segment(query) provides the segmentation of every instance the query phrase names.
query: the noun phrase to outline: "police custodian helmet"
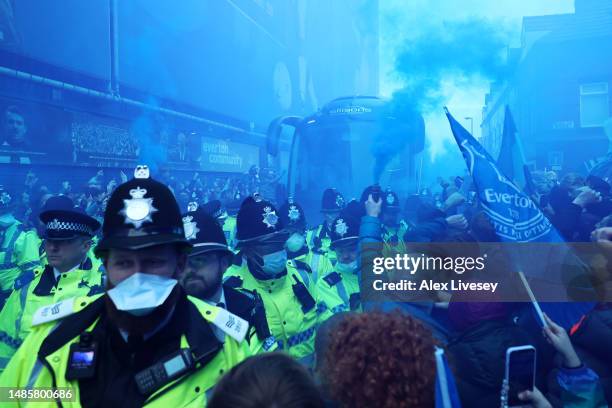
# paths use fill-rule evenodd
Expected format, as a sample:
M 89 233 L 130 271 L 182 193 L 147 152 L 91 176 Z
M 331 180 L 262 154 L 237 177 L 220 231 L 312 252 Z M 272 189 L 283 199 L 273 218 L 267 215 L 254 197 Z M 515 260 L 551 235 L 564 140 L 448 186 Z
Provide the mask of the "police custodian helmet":
M 50 197 L 46 202 L 39 216 L 40 221 L 46 226 L 42 234 L 42 238 L 49 240 L 70 240 L 82 236 L 89 237 L 93 237 L 100 226 L 99 222 L 85 213 L 82 209 L 75 207 L 71 198 L 62 195 Z
M 323 192 L 321 204 L 321 212 L 328 212 L 339 211 L 343 209 L 345 204 L 344 197 L 334 188 L 328 188 Z
M 348 212 L 344 211 L 333 221 L 330 233 L 331 243 L 330 245 L 331 249 L 335 249 L 339 247 L 348 246 L 358 242 L 359 238 L 360 219 Z
M 288 230 L 302 230 L 306 229 L 307 225 L 306 219 L 302 207 L 290 196 L 287 201 L 280 207 L 279 212 L 280 221 L 284 228 Z
M 97 256 L 111 248 L 119 249 L 136 250 L 163 244 L 179 244 L 187 248 L 191 246 L 185 238 L 183 223 L 180 210 L 176 200 L 169 188 L 163 184 L 150 178 L 148 167 L 140 165 L 136 167 L 133 179 L 118 186 L 109 199 L 105 211 L 102 231 L 103 235 L 95 250 Z
M 282 223 L 275 207 L 272 203 L 264 200 L 258 195 L 254 197 L 248 197 L 242 204 L 237 216 L 237 220 L 236 224 L 237 230 L 236 236 L 237 242 L 237 247 L 242 247 L 251 243 L 256 243 L 272 239 L 283 239 L 283 235 L 288 235 L 282 232 Z M 288 237 L 284 236 L 284 240 Z
M 219 251 L 227 253 L 229 255 L 234 255 L 228 246 L 226 238 L 224 233 L 216 218 L 208 213 L 205 208 L 200 207 L 192 211 L 188 211 L 183 217 L 183 223 L 186 238 L 193 247 L 190 256 L 194 256 L 213 251 Z

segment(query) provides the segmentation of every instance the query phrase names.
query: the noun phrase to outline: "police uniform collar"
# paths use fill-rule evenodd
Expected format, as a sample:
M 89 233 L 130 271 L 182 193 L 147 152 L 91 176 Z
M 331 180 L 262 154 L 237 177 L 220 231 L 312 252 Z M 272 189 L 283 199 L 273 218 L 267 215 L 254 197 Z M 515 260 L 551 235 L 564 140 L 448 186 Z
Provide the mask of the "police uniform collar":
M 305 243 L 302 248 L 299 250 L 295 252 L 290 252 L 292 251 L 287 250 L 287 255 L 288 259 L 294 260 L 299 257 L 308 253 L 309 251 L 309 249 L 307 245 Z
M 38 296 L 48 296 L 51 294 L 51 290 L 57 285 L 57 279 L 54 272 L 54 268 L 47 264 L 41 274 L 41 276 L 36 286 L 33 291 L 34 294 Z M 84 261 L 72 270 L 70 271 L 79 270 L 88 271 L 92 269 L 93 265 L 91 260 L 88 255 Z
M 95 300 L 78 313 L 68 316 L 62 320 L 52 336 L 47 336 L 41 345 L 38 355 L 41 360 L 60 349 L 89 328 L 105 311 L 105 295 Z M 195 305 L 183 295 L 177 303 L 176 308 L 182 302 L 184 302 L 187 326 L 185 332 L 185 336 L 196 358 L 201 358 L 200 362 L 204 365 L 210 361 L 215 356 L 222 346 L 214 334 L 210 323 L 204 318 Z M 183 313 L 175 313 L 174 317 L 178 315 Z
M 251 311 L 254 305 L 254 299 L 249 295 L 229 286 L 224 284 L 223 289 L 227 310 L 236 315 L 250 322 L 251 320 Z
M 55 352 L 85 331 L 98 319 L 104 309 L 105 296 L 101 296 L 79 312 L 68 316 L 63 319 L 51 336 L 47 336 L 41 345 L 38 352 L 39 359 L 43 362 L 46 357 Z
M 38 296 L 49 296 L 53 287 L 56 285 L 56 280 L 53 271 L 53 267 L 46 265 L 35 288 L 34 287 L 33 293 Z

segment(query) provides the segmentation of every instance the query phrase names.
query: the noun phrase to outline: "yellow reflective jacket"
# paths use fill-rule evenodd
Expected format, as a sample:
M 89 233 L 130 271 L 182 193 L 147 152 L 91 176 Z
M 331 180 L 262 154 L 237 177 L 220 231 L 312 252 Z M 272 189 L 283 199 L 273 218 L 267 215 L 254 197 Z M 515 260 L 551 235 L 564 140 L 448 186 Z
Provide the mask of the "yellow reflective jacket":
M 336 256 L 335 252 L 330 249 L 331 241 L 327 228 L 324 224 L 320 224 L 315 229 L 307 231 L 307 242 L 312 252 L 322 254 L 326 256 L 330 260 L 333 265 L 336 261 Z
M 260 295 L 263 301 L 267 320 L 270 331 L 278 343 L 279 349 L 284 350 L 307 365 L 312 363 L 314 348 L 314 337 L 316 329 L 319 323 L 329 317 L 330 312 L 324 310 L 319 314 L 317 305 L 321 302 L 316 286 L 307 279 L 306 272 L 297 269 L 292 262 L 288 261 L 286 274 L 276 279 L 262 280 L 256 279 L 251 273 L 246 262 L 241 265 L 234 265 L 227 269 L 224 278 L 225 283 L 236 288 L 240 288 L 255 292 Z
M 309 250 L 308 252 L 302 255 L 293 258 L 294 261 L 306 263 L 310 269 L 311 275 L 311 280 L 316 283 L 321 277 L 333 271 L 334 267 L 328 257 L 320 253 Z
M 83 296 L 94 296 L 104 292 L 104 276 L 102 264 L 97 258 L 90 256 L 76 269 L 62 274 L 56 280 L 53 269 L 49 265 L 35 269 L 33 279 L 13 292 L 0 313 L 0 373 L 5 368 L 9 360 L 15 353 L 27 335 L 30 333 L 34 314 L 43 307 L 71 298 Z
M 32 270 L 40 265 L 39 245 L 40 240 L 34 230 L 25 231 L 21 223 L 15 220 L 8 228 L 0 230 L 0 290 L 5 293 L 4 298 L 8 297 L 13 288 L 14 282 L 19 276 Z
M 356 273 L 341 273 L 333 271 L 321 277 L 320 284 L 321 291 L 326 294 L 327 304 L 333 314 L 345 311 L 362 311 L 358 272 Z
M 236 225 L 236 217 L 232 216 L 228 216 L 225 221 L 222 228 L 227 241 L 228 246 L 234 249 L 235 245 Z
M 64 400 L 62 405 L 67 408 L 81 408 L 79 381 L 66 379 L 71 346 L 79 342 L 82 333 L 95 330 L 104 309 L 105 294 L 95 298 L 82 297 L 74 300 L 74 314 L 66 317 L 59 323 L 52 321 L 34 328 L 0 377 L 0 387 L 15 387 L 52 388 L 69 390 L 73 395 L 72 401 Z M 213 331 L 225 327 L 229 324 L 226 312 L 221 309 L 195 298 L 185 296 L 184 301 L 188 312 L 184 319 L 189 325 L 186 333 L 181 333 L 180 347 L 190 349 L 194 358 L 205 356 L 204 363 L 198 365 L 190 372 L 168 383 L 148 396 L 143 406 L 153 408 L 182 407 L 202 407 L 206 405 L 207 397 L 218 380 L 222 375 L 250 355 L 245 341 L 239 342 L 227 334 L 221 342 Z M 39 408 L 44 407 L 57 407 L 55 400 L 46 402 L 22 402 L 11 406 Z M 96 376 L 105 371 L 99 365 L 96 370 Z M 122 390 L 109 390 L 118 393 L 121 397 Z M 104 359 L 100 359 L 97 364 L 104 364 Z

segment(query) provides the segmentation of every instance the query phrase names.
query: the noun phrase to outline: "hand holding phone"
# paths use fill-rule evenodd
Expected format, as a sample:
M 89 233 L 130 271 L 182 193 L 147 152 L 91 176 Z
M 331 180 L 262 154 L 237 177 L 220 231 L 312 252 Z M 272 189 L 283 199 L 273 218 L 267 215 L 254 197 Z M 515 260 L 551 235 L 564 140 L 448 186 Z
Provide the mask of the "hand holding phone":
M 552 406 L 536 386 L 533 391 L 524 391 L 519 394 L 519 398 L 521 401 L 529 403 L 528 407 L 535 408 L 552 408 Z
M 532 393 L 534 392 L 535 386 L 536 358 L 536 351 L 534 347 L 530 345 L 511 347 L 507 349 L 506 354 L 505 377 L 505 381 L 508 387 L 507 396 L 507 404 L 508 408 L 519 407 L 523 406 L 523 400 L 518 396 L 526 391 Z

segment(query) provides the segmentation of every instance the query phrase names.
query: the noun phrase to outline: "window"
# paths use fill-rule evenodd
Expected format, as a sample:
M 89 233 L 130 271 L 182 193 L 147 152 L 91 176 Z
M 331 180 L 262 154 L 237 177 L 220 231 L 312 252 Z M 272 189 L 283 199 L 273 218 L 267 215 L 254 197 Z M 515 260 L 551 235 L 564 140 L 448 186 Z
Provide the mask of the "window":
M 602 126 L 604 122 L 608 119 L 609 115 L 608 83 L 592 83 L 580 85 L 580 122 L 582 127 L 597 127 Z

